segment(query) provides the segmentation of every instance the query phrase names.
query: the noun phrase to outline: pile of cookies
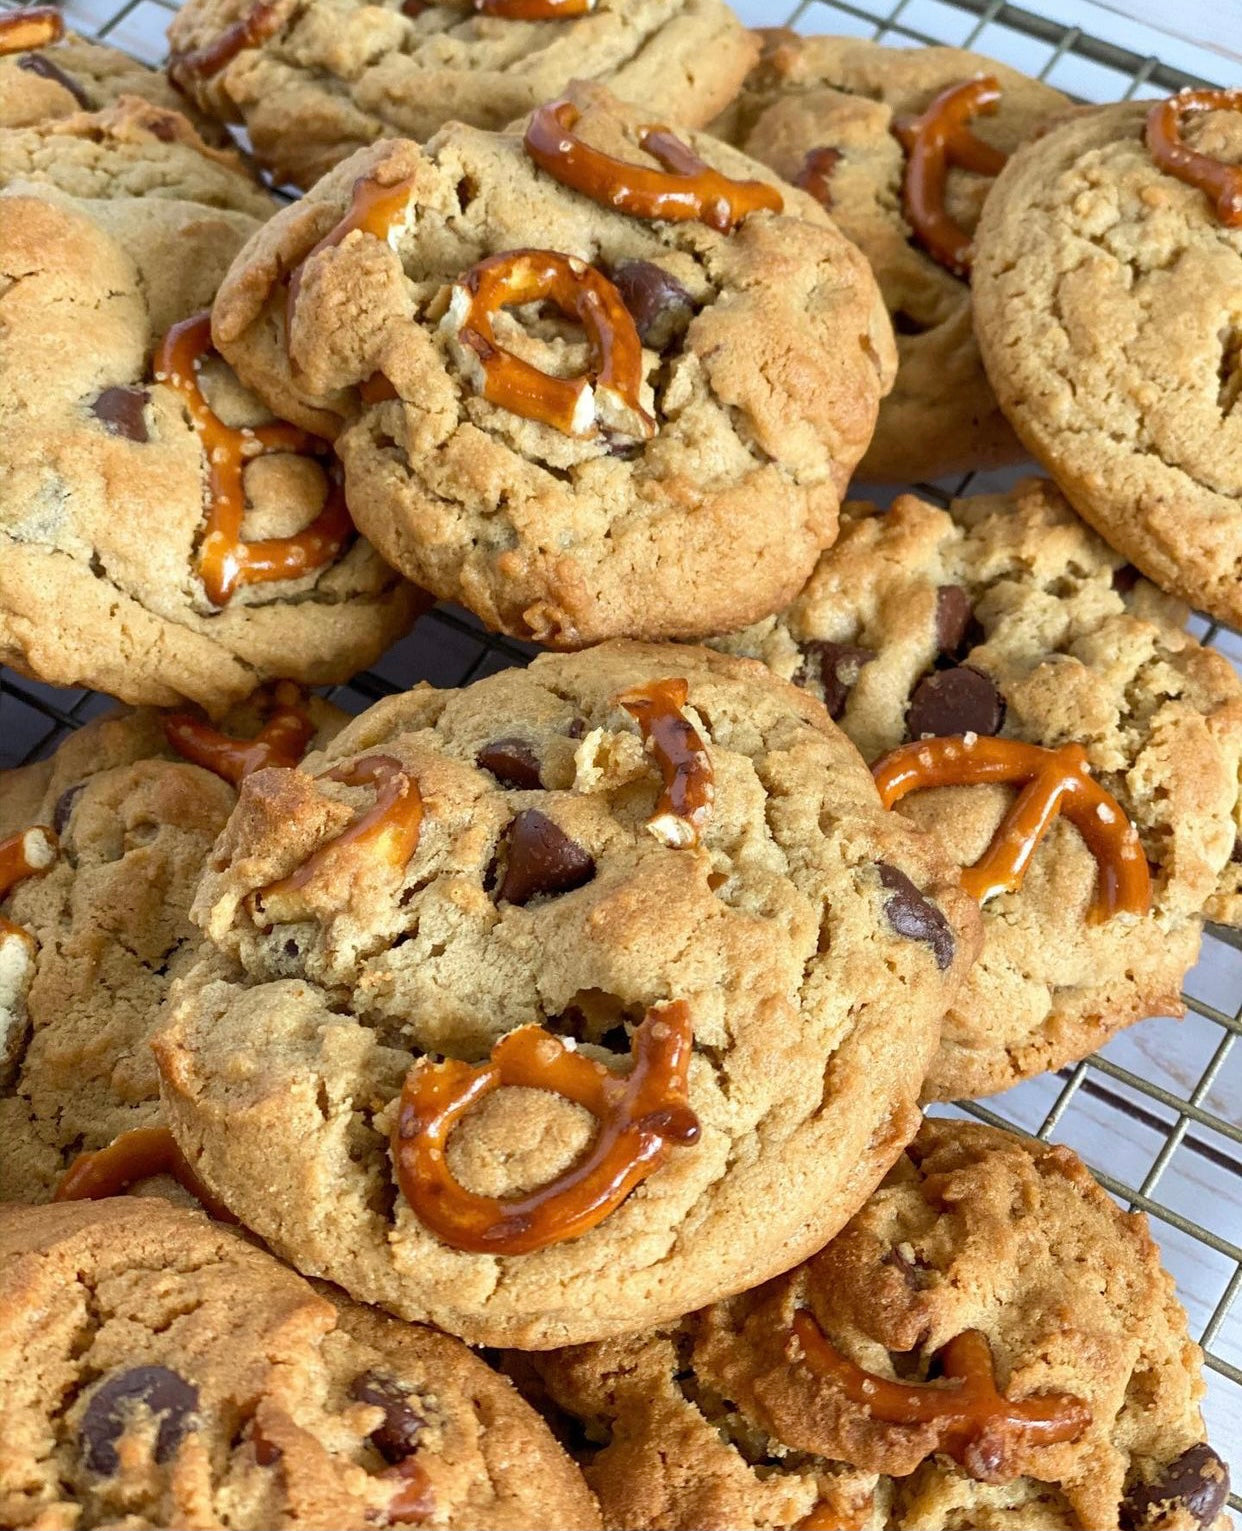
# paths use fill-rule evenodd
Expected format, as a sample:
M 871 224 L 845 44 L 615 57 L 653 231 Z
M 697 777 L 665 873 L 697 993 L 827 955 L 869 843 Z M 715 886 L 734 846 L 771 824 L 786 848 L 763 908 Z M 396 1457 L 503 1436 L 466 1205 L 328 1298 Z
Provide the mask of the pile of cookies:
M 1088 109 L 974 54 L 745 30 L 720 0 L 190 0 L 171 23 L 168 77 L 67 34 L 52 8 L 0 13 L 0 660 L 46 683 L 102 689 L 126 704 L 0 780 L 0 1517 L 8 1527 L 883 1528 L 1226 1528 L 1229 1473 L 1203 1435 L 1201 1360 L 1142 1216 L 1121 1212 L 1070 1151 L 920 1111 L 1063 1067 L 1144 1016 L 1175 1011 L 1207 920 L 1242 927 L 1242 686 L 1229 663 L 1186 632 L 1187 606 L 1242 617 L 1242 91 Z M 315 692 L 367 667 L 438 598 L 546 652 L 456 691 L 419 686 L 350 719 Z M 846 491 L 1019 462 L 1030 452 L 1048 475 L 939 507 L 905 491 L 885 510 Z

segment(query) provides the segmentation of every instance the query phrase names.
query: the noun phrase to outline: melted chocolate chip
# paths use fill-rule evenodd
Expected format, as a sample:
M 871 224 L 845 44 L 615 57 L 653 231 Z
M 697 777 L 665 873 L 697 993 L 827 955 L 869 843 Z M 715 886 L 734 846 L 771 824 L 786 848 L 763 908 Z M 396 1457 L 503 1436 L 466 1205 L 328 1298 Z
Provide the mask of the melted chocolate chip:
M 1115 591 L 1123 596 L 1133 591 L 1141 577 L 1140 571 L 1132 564 L 1126 563 L 1114 570 L 1112 577 L 1112 586 Z
M 1141 1531 L 1147 1527 L 1168 1523 L 1170 1517 L 1181 1512 L 1189 1515 L 1197 1526 L 1205 1530 L 1215 1522 L 1226 1502 L 1230 1484 L 1228 1467 L 1209 1445 L 1201 1443 L 1189 1448 L 1167 1466 L 1154 1482 L 1136 1484 L 1130 1489 L 1121 1506 L 1121 1524 L 1125 1531 Z
M 394 1464 L 407 1458 L 417 1449 L 419 1438 L 427 1422 L 410 1403 L 409 1390 L 395 1378 L 374 1370 L 368 1370 L 354 1379 L 349 1388 L 351 1399 L 383 1409 L 385 1418 L 370 1434 L 371 1442 L 388 1463 Z
M 992 679 L 972 666 L 957 666 L 925 677 L 914 690 L 907 714 L 907 731 L 911 739 L 932 736 L 940 737 L 973 733 L 987 736 L 999 733 L 1005 714 L 1005 703 Z
M 73 812 L 77 800 L 85 788 L 85 783 L 77 783 L 65 790 L 58 799 L 53 809 L 52 824 L 57 836 L 63 836 Z
M 595 860 L 545 815 L 535 810 L 525 810 L 514 817 L 507 834 L 507 863 L 495 899 L 522 906 L 535 897 L 564 893 L 586 884 L 595 874 Z
M 26 53 L 17 60 L 17 67 L 24 71 L 52 81 L 68 92 L 82 109 L 91 110 L 95 104 L 80 85 L 43 53 Z
M 476 756 L 476 764 L 491 773 L 503 786 L 516 789 L 537 789 L 541 788 L 540 764 L 530 745 L 520 738 L 506 737 L 494 741 L 483 747 Z
M 803 645 L 803 662 L 794 678 L 797 684 L 804 685 L 809 678 L 818 678 L 822 689 L 824 703 L 831 717 L 837 721 L 842 716 L 861 668 L 876 657 L 875 651 L 859 646 L 823 640 L 812 640 Z
M 900 936 L 929 944 L 937 966 L 942 972 L 951 966 L 956 948 L 952 929 L 940 909 L 923 896 L 907 876 L 895 867 L 882 862 L 877 864 L 881 885 L 893 895 L 884 902 L 884 914 L 893 930 Z
M 971 623 L 972 607 L 965 589 L 955 585 L 938 587 L 935 619 L 937 644 L 941 653 L 958 655 Z
M 103 390 L 91 405 L 92 412 L 111 434 L 117 435 L 138 443 L 146 443 L 149 439 L 144 413 L 149 396 L 144 389 L 116 385 Z
M 900 1272 L 907 1286 L 913 1291 L 925 1290 L 930 1284 L 930 1265 L 914 1250 L 912 1259 L 906 1254 L 901 1246 L 894 1246 L 881 1258 L 881 1264 L 894 1268 Z
M 611 278 L 633 318 L 643 345 L 657 351 L 663 351 L 684 332 L 694 315 L 694 304 L 689 293 L 677 280 L 655 264 L 641 260 L 628 260 L 619 263 L 612 271 Z
M 119 1460 L 115 1445 L 142 1410 L 159 1420 L 153 1456 L 158 1464 L 167 1460 L 188 1431 L 199 1401 L 197 1388 L 169 1368 L 157 1365 L 145 1365 L 113 1374 L 93 1394 L 82 1417 L 80 1428 L 86 1466 L 92 1472 L 109 1476 L 118 1470 Z

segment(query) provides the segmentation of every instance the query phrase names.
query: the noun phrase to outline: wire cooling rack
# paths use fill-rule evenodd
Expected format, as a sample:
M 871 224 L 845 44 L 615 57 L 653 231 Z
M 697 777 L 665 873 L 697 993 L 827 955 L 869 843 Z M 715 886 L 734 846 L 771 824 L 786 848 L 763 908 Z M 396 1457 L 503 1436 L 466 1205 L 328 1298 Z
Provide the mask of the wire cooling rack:
M 1210 1437 L 1242 1469 L 1242 1230 L 1242 949 L 1233 933 L 1209 930 L 1202 959 L 1187 980 L 1185 1020 L 1149 1019 L 1112 1040 L 1102 1052 L 1054 1075 L 1041 1076 L 985 1103 L 970 1102 L 946 1109 L 1076 1148 L 1119 1203 L 1146 1211 L 1205 1353 L 1208 1370 L 1207 1414 Z M 993 0 L 901 0 L 886 11 L 852 0 L 806 0 L 791 11 L 791 0 L 733 0 L 743 20 L 752 25 L 789 24 L 801 31 L 873 37 L 895 47 L 944 42 L 972 48 L 1034 74 L 1084 101 L 1162 95 L 1188 85 L 1240 83 L 1237 61 L 1118 16 L 1092 0 L 1038 0 L 1041 13 Z M 531 648 L 488 633 L 469 615 L 440 605 L 372 669 L 329 694 L 343 708 L 356 713 L 380 697 L 424 679 L 440 686 L 460 685 L 530 658 Z M 0 767 L 48 754 L 66 733 L 113 704 L 92 692 L 58 690 L 0 671 Z M 152 64 L 163 60 L 171 0 L 66 0 L 69 23 Z M 978 475 L 921 489 L 942 503 L 967 489 L 994 489 L 1017 475 Z M 1197 634 L 1242 666 L 1242 634 L 1196 620 Z

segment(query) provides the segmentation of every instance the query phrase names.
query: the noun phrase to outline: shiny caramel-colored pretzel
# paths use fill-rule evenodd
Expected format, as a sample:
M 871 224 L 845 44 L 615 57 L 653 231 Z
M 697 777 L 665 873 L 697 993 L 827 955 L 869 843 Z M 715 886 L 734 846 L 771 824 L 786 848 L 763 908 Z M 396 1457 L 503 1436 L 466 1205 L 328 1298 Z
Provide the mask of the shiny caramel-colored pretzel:
M 55 860 L 59 843 L 55 832 L 47 826 L 37 825 L 0 841 L 0 901 L 4 898 L 17 883 L 30 876 L 46 872 Z M 29 932 L 0 915 L 0 941 L 14 936 L 33 949 L 35 943 Z
M 1154 161 L 1162 170 L 1199 189 L 1213 201 L 1220 224 L 1231 227 L 1242 225 L 1242 165 L 1225 163 L 1187 146 L 1181 138 L 1181 122 L 1185 114 L 1209 111 L 1242 112 L 1242 89 L 1206 89 L 1186 90 L 1152 105 L 1146 117 L 1145 138 L 1147 147 Z
M 245 512 L 244 468 L 253 458 L 278 452 L 323 457 L 330 455 L 330 446 L 285 421 L 240 428 L 228 427 L 209 406 L 199 383 L 200 366 L 212 351 L 210 312 L 205 312 L 175 324 L 163 340 L 155 360 L 155 379 L 179 393 L 200 441 L 208 466 L 208 504 L 206 530 L 198 552 L 198 571 L 211 604 L 222 608 L 241 585 L 299 578 L 334 561 L 354 530 L 339 481 L 332 469 L 324 507 L 310 524 L 291 536 L 252 542 L 243 541 L 241 533 Z
M 827 210 L 832 210 L 833 200 L 830 184 L 831 177 L 842 157 L 842 151 L 834 147 L 820 146 L 807 151 L 802 165 L 792 181 L 794 185 L 809 192 Z
M 987 176 L 998 175 L 1008 157 L 973 134 L 967 124 L 977 115 L 995 113 L 1001 96 L 998 80 L 989 76 L 966 81 L 941 91 L 918 117 L 897 119 L 892 126 L 907 153 L 902 185 L 903 209 L 914 231 L 932 257 L 960 278 L 970 276 L 972 238 L 950 218 L 945 205 L 948 172 L 951 165 Z
M 187 714 L 171 714 L 163 720 L 164 733 L 170 746 L 185 759 L 209 770 L 235 785 L 257 770 L 272 767 L 292 768 L 300 761 L 315 731 L 303 690 L 291 682 L 281 681 L 274 688 L 272 713 L 253 739 L 243 739 L 223 734 L 204 721 Z
M 435 1499 L 430 1477 L 415 1455 L 410 1455 L 378 1474 L 382 1481 L 393 1483 L 393 1496 L 389 1504 L 387 1514 L 391 1523 L 416 1523 L 424 1520 L 435 1510 Z
M 264 927 L 307 917 L 304 890 L 315 881 L 331 878 L 338 869 L 346 870 L 355 856 L 370 864 L 385 863 L 396 870 L 404 867 L 418 847 L 424 806 L 418 784 L 396 758 L 385 755 L 371 755 L 321 773 L 315 780 L 327 780 L 353 787 L 373 786 L 376 794 L 374 804 L 313 853 L 295 872 L 247 896 L 247 906 L 253 918 Z
M 482 369 L 484 398 L 516 414 L 546 423 L 568 435 L 590 435 L 602 411 L 606 423 L 618 412 L 627 433 L 644 440 L 655 434 L 655 423 L 638 401 L 643 374 L 642 349 L 635 322 L 616 287 L 595 268 L 578 259 L 551 251 L 521 249 L 485 258 L 456 283 L 445 324 L 455 328 L 462 346 L 472 351 Z M 555 378 L 505 350 L 496 340 L 492 320 L 498 309 L 545 299 L 582 324 L 590 344 L 592 381 L 586 376 Z
M 546 20 L 569 19 L 586 15 L 594 10 L 597 0 L 474 0 L 474 10 L 486 15 L 516 20 Z
M 702 738 L 683 713 L 688 699 L 688 684 L 684 678 L 669 678 L 634 687 L 618 695 L 614 700 L 638 722 L 646 746 L 659 766 L 664 785 L 653 816 L 647 821 L 646 828 L 659 842 L 674 849 L 696 845 L 709 816 L 714 798 L 714 772 Z
M 168 72 L 174 84 L 181 86 L 190 77 L 208 78 L 218 73 L 244 50 L 256 47 L 273 35 L 282 23 L 279 5 L 265 0 L 259 0 L 243 17 L 228 27 L 211 43 L 197 49 L 173 55 L 169 60 Z
M 103 1149 L 79 1153 L 54 1189 L 53 1202 L 102 1199 L 125 1194 L 135 1183 L 160 1175 L 169 1176 L 198 1201 L 210 1215 L 220 1221 L 235 1222 L 235 1218 L 223 1204 L 216 1200 L 187 1161 L 171 1132 L 166 1126 L 134 1128 L 119 1135 Z
M 0 14 L 0 55 L 21 53 L 39 49 L 61 40 L 65 30 L 62 15 L 53 7 L 35 7 Z
M 799 1308 L 793 1316 L 793 1329 L 809 1369 L 832 1383 L 875 1420 L 898 1426 L 932 1425 L 936 1432 L 935 1450 L 948 1454 L 978 1481 L 1001 1484 L 1023 1475 L 1023 1448 L 1076 1440 L 1091 1422 L 1091 1411 L 1081 1399 L 1062 1393 L 1043 1394 L 1012 1402 L 997 1390 L 993 1358 L 987 1338 L 978 1330 L 968 1330 L 949 1341 L 938 1354 L 945 1387 L 933 1383 L 905 1384 L 871 1374 L 843 1355 L 829 1342 L 809 1309 Z
M 688 1073 L 694 1029 L 689 1005 L 678 1001 L 649 1009 L 632 1040 L 633 1068 L 627 1076 L 616 1075 L 601 1064 L 565 1046 L 559 1038 L 538 1025 L 520 1027 L 496 1042 L 490 1061 L 477 1067 L 451 1058 L 439 1064 L 416 1063 L 405 1078 L 391 1146 L 398 1184 L 418 1219 L 448 1246 L 473 1252 L 512 1255 L 529 1253 L 583 1234 L 612 1213 L 634 1188 L 663 1165 L 672 1144 L 693 1145 L 699 1138 L 699 1123 L 688 1103 Z M 448 1168 L 447 1143 L 454 1129 L 472 1109 L 501 1086 L 549 1090 L 585 1107 L 600 1123 L 594 1143 L 578 1162 L 537 1190 L 510 1200 L 468 1192 Z
M 986 853 L 975 865 L 962 869 L 961 880 L 966 890 L 981 903 L 996 894 L 1019 889 L 1036 849 L 1060 813 L 1078 829 L 1097 862 L 1098 872 L 1092 919 L 1105 920 L 1119 913 L 1146 914 L 1151 904 L 1151 875 L 1136 830 L 1117 800 L 1092 778 L 1085 750 L 1075 743 L 1052 749 L 1006 739 L 968 735 L 919 740 L 899 747 L 878 760 L 872 770 L 886 809 L 911 792 L 933 787 L 987 783 L 1021 784 L 1023 789 L 1001 823 Z
M 775 187 L 763 181 L 730 179 L 711 168 L 665 126 L 641 128 L 638 145 L 665 167 L 659 171 L 617 158 L 584 143 L 572 131 L 582 114 L 572 101 L 564 99 L 541 107 L 532 114 L 524 136 L 525 149 L 533 161 L 550 176 L 604 206 L 646 220 L 699 221 L 721 233 L 729 233 L 749 215 L 761 209 L 781 213 L 784 201 Z

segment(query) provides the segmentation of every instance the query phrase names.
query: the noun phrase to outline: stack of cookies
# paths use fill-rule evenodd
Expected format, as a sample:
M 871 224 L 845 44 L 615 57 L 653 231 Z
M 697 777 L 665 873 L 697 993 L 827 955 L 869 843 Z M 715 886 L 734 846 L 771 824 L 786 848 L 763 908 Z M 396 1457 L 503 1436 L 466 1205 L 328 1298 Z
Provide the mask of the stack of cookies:
M 3 1527 L 860 1528 L 1216 1531 L 1227 1526 L 1228 1468 L 1203 1435 L 1201 1360 L 1142 1216 L 1121 1212 L 1070 1151 L 920 1111 L 1061 1068 L 1144 1016 L 1172 1012 L 1208 920 L 1242 927 L 1242 686 L 1229 663 L 1186 632 L 1187 604 L 1242 619 L 1242 91 L 1089 109 L 974 54 L 747 31 L 720 0 L 190 0 L 171 23 L 168 77 L 66 34 L 54 9 L 0 13 L 0 659 L 41 682 L 101 689 L 126 704 L 0 780 L 0 1517 Z M 458 690 L 416 686 L 351 719 L 317 693 L 368 666 L 437 599 L 546 652 Z M 944 506 L 904 490 L 917 479 L 1024 461 L 1045 473 Z M 886 509 L 848 494 L 854 478 L 902 490 Z

